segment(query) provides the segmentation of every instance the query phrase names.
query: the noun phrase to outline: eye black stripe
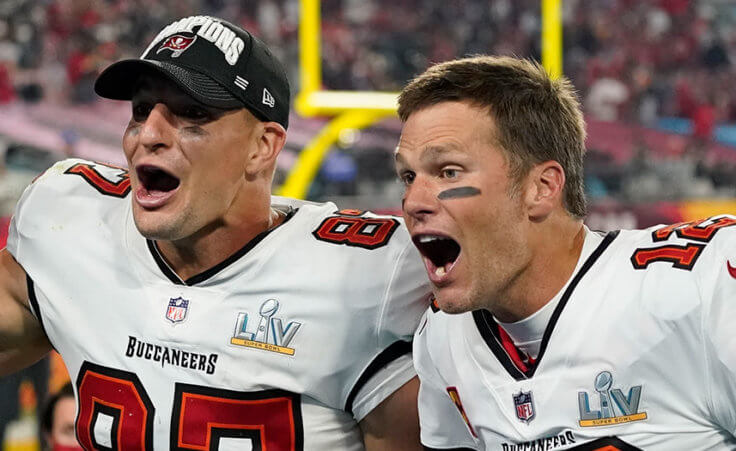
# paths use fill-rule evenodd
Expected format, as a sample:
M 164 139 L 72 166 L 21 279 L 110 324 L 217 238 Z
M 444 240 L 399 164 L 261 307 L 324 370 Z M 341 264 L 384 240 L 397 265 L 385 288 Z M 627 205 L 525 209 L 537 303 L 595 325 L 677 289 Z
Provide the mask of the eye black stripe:
M 477 188 L 468 186 L 466 187 L 461 187 L 453 188 L 440 192 L 437 197 L 441 200 L 459 198 L 475 196 L 481 194 L 481 190 Z

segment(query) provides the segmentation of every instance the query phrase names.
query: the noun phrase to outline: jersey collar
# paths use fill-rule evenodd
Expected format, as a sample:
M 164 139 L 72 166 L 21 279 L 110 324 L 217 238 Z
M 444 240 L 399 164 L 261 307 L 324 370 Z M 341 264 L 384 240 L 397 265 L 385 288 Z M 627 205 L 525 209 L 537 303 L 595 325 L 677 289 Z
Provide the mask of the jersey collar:
M 540 364 L 555 326 L 570 297 L 581 280 L 618 235 L 618 230 L 607 234 L 598 246 L 585 261 L 568 285 L 552 314 L 543 334 L 539 355 L 536 360 L 526 359 L 524 354 L 516 347 L 506 333 L 495 320 L 490 312 L 486 310 L 479 310 L 473 311 L 473 319 L 478 330 L 486 344 L 509 374 L 517 381 L 531 378 Z
M 270 234 L 288 222 L 294 216 L 298 209 L 288 207 L 284 220 L 277 226 L 260 233 L 248 242 L 240 249 L 216 265 L 183 281 L 171 268 L 162 255 L 158 247 L 157 243 L 153 240 L 146 239 L 147 248 L 154 261 L 163 275 L 173 283 L 179 285 L 192 286 L 204 282 L 239 260 Z

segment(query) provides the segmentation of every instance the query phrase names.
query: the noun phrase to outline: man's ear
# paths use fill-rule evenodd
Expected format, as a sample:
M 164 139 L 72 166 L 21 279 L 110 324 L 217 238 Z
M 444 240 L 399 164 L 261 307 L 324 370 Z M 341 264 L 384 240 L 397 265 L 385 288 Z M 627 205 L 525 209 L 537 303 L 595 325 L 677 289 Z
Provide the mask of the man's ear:
M 246 174 L 255 175 L 267 169 L 270 171 L 274 166 L 277 158 L 286 141 L 286 131 L 282 125 L 276 122 L 263 122 L 257 121 L 254 128 L 252 138 L 255 143 L 255 150 L 250 155 L 246 164 Z
M 565 181 L 566 180 L 564 170 L 560 164 L 556 161 L 550 160 L 538 164 L 531 169 L 527 179 L 527 189 L 525 199 L 530 220 L 534 222 L 538 222 L 543 220 L 548 216 L 559 206 L 563 206 L 563 200 Z

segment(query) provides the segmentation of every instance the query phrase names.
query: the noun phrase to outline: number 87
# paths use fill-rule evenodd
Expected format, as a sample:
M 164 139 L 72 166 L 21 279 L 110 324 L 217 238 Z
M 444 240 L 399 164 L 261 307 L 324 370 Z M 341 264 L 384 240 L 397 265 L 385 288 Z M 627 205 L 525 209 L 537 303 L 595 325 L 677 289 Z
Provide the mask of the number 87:
M 252 449 L 302 450 L 303 444 L 303 431 L 300 409 L 300 395 L 281 390 L 270 390 L 254 392 L 241 392 L 179 383 L 175 383 L 171 420 L 170 450 L 218 450 L 221 439 L 231 438 L 250 442 Z M 85 449 L 136 450 L 153 450 L 153 420 L 155 409 L 145 389 L 136 374 L 84 362 L 77 380 L 79 406 L 76 424 L 78 440 Z

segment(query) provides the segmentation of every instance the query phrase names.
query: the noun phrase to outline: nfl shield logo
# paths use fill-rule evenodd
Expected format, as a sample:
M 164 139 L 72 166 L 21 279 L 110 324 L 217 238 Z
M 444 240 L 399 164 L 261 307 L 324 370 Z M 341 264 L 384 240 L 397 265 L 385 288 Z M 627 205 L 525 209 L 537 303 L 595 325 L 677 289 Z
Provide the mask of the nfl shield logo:
M 173 298 L 170 299 L 166 313 L 166 318 L 170 321 L 175 324 L 183 321 L 186 317 L 188 310 L 189 300 L 186 300 L 181 297 Z
M 524 392 L 520 391 L 518 395 L 513 395 L 517 418 L 523 422 L 528 423 L 534 419 L 535 415 L 534 405 L 533 403 L 531 391 L 529 392 Z

